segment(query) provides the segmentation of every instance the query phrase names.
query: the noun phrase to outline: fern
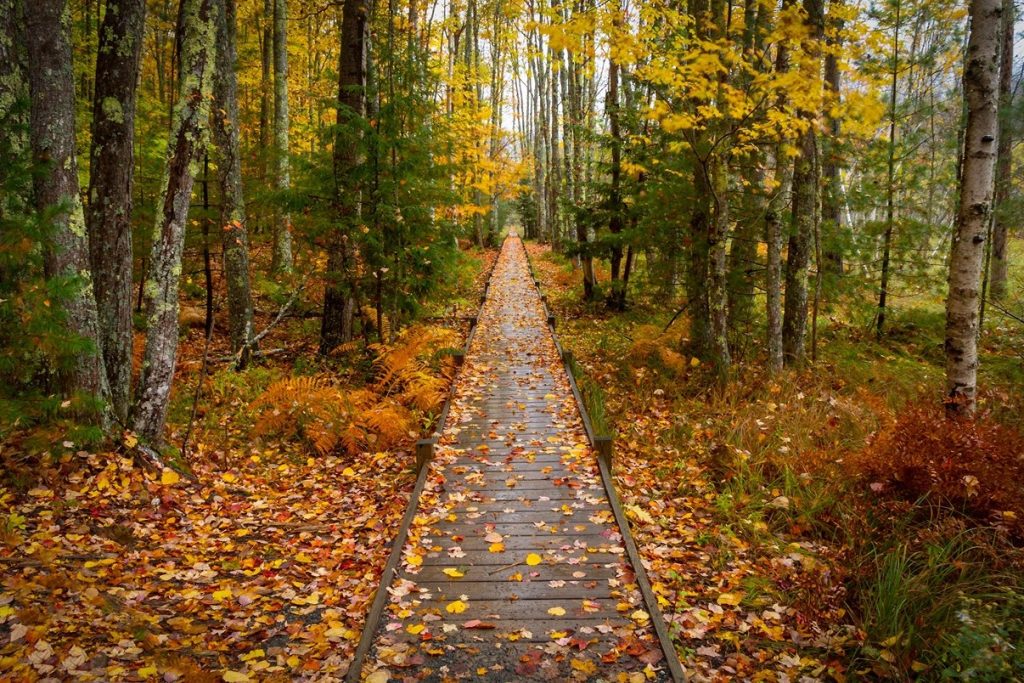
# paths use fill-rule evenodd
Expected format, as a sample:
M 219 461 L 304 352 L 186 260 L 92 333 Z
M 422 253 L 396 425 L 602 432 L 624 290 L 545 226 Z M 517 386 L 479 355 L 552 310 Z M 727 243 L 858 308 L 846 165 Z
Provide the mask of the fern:
M 406 329 L 393 344 L 380 344 L 370 347 L 375 353 L 376 382 L 366 389 L 346 391 L 327 375 L 293 377 L 274 381 L 252 405 L 259 413 L 253 434 L 300 442 L 313 453 L 324 455 L 340 448 L 352 454 L 369 449 L 384 450 L 392 448 L 416 433 L 419 413 L 435 412 L 444 401 L 453 365 L 451 358 L 439 355 L 439 350 L 458 342 L 456 332 L 441 327 L 425 326 Z

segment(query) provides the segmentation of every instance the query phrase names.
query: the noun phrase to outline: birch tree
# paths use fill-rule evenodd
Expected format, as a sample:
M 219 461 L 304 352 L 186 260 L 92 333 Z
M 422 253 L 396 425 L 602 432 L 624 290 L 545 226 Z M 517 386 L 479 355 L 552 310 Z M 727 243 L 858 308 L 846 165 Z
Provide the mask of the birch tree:
M 945 339 L 947 403 L 951 411 L 974 412 L 977 388 L 978 346 L 977 341 L 981 280 L 987 231 L 992 209 L 998 133 L 998 110 L 1002 0 L 972 0 L 969 7 L 970 31 L 963 78 L 966 118 L 963 161 L 960 182 L 960 198 L 949 268 Z

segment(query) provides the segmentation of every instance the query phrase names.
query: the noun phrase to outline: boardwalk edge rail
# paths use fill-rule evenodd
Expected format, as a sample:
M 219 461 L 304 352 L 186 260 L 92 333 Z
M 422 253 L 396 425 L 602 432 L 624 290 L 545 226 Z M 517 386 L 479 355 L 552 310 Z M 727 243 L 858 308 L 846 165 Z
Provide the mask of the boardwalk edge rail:
M 417 510 L 419 499 L 425 486 L 429 469 L 428 465 L 433 456 L 435 446 L 443 429 L 455 395 L 457 376 L 463 360 L 467 356 L 477 328 L 477 324 L 488 294 L 491 280 L 498 260 L 497 256 L 490 265 L 476 315 L 468 317 L 470 327 L 464 347 L 456 356 L 456 373 L 452 378 L 448 395 L 436 421 L 431 435 L 416 442 L 415 452 L 417 476 L 405 513 L 401 521 L 364 624 L 360 640 L 345 678 L 346 683 L 359 683 L 366 656 L 372 646 L 387 601 L 388 589 L 394 579 L 408 536 L 408 532 Z
M 525 241 L 520 240 L 534 284 L 541 296 L 542 304 L 551 335 L 566 373 L 590 444 L 598 455 L 598 464 L 604 488 L 617 523 L 622 533 L 628 557 L 635 571 L 637 583 L 666 660 L 670 675 L 676 683 L 687 682 L 687 677 L 676 652 L 665 620 L 647 576 L 647 572 L 631 532 L 629 523 L 615 489 L 611 471 L 612 457 L 612 439 L 611 435 L 597 434 L 594 428 L 572 369 L 572 353 L 564 350 L 555 331 L 556 319 L 549 308 Z

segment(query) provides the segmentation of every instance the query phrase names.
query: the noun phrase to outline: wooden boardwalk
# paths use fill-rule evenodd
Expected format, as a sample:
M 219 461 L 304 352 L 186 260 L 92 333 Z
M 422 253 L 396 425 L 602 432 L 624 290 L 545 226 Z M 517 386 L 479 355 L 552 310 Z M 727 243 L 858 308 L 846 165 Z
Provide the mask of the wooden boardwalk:
M 394 581 L 387 587 L 388 601 L 361 673 L 381 680 L 459 680 L 669 680 L 664 656 L 634 575 L 573 395 L 546 320 L 542 301 L 530 275 L 521 241 L 514 235 L 505 241 L 434 457 L 431 462 Z

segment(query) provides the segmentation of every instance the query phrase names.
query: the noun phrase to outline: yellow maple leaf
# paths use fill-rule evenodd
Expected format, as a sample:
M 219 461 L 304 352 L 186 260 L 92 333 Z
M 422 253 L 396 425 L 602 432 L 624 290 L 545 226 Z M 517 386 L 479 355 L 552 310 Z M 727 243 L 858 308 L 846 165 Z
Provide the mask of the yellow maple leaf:
M 180 475 L 175 471 L 169 468 L 163 468 L 161 475 L 161 483 L 164 485 L 174 485 L 180 481 Z
M 493 553 L 497 553 L 504 552 L 505 548 L 504 544 L 500 542 L 493 543 L 488 547 L 489 552 Z
M 443 573 L 446 575 L 453 578 L 459 578 L 464 577 L 465 573 L 456 568 L 444 568 Z
M 450 603 L 446 606 L 446 612 L 453 614 L 459 614 L 465 611 L 467 607 L 466 603 L 460 600 L 457 600 Z
M 557 607 L 548 608 L 547 612 L 549 615 L 556 616 L 563 616 L 566 614 L 566 610 L 564 608 L 555 606 Z
M 541 556 L 535 553 L 531 553 L 527 555 L 526 564 L 530 566 L 535 566 L 541 564 L 542 560 Z
M 413 635 L 417 635 L 426 629 L 424 624 L 410 624 L 406 629 L 408 633 Z

